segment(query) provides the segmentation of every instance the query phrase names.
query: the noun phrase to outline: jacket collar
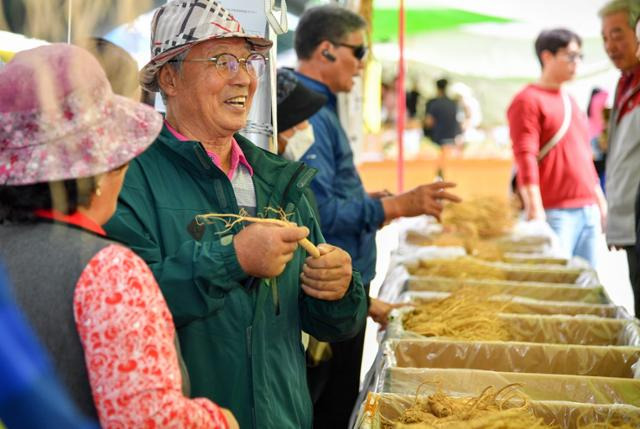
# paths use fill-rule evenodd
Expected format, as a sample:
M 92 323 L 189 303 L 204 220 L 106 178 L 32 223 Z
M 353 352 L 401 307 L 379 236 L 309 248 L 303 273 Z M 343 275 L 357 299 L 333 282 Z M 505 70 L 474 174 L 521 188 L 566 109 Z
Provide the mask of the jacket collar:
M 252 166 L 254 173 L 253 177 L 255 186 L 262 186 L 264 191 L 271 190 L 268 204 L 283 208 L 281 199 L 294 202 L 298 200 L 315 175 L 317 170 L 310 168 L 299 162 L 291 162 L 258 147 L 237 132 L 234 136 L 248 162 Z M 194 141 L 180 141 L 164 126 L 156 142 L 162 151 L 169 151 L 168 156 L 176 160 L 184 166 L 190 174 L 194 174 L 206 179 L 215 178 L 219 179 L 227 177 L 209 158 L 200 142 Z
M 254 182 L 257 186 L 263 184 L 271 191 L 268 205 L 272 207 L 278 207 L 286 210 L 286 203 L 291 202 L 297 202 L 317 172 L 314 168 L 307 167 L 304 163 L 298 161 L 294 162 L 286 160 L 277 155 L 259 148 L 240 134 L 236 134 L 235 137 L 250 165 L 259 167 L 254 169 Z
M 335 94 L 330 90 L 328 86 L 321 82 L 295 71 L 296 75 L 303 84 L 307 87 L 311 89 L 326 95 L 328 99 L 327 104 L 335 111 L 337 111 L 337 98 Z

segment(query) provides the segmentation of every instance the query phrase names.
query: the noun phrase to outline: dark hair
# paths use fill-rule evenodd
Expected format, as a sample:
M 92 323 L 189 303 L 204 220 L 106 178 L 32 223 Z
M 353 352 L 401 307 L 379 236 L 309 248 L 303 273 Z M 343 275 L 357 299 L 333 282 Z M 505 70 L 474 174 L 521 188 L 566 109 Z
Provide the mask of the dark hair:
M 444 91 L 446 88 L 448 84 L 448 80 L 445 78 L 443 78 L 436 81 L 436 86 L 438 90 Z
M 542 66 L 542 62 L 541 55 L 543 51 L 548 51 L 555 55 L 559 49 L 566 48 L 573 40 L 580 46 L 582 46 L 582 39 L 573 31 L 563 28 L 556 28 L 554 29 L 542 31 L 538 36 L 535 42 L 535 49 L 537 57 Z
M 591 117 L 591 110 L 593 102 L 594 99 L 597 94 L 604 91 L 604 90 L 598 87 L 594 87 L 596 88 L 593 88 L 590 96 L 589 99 L 586 112 L 588 117 Z
M 333 5 L 325 5 L 307 9 L 301 16 L 296 29 L 294 40 L 295 50 L 298 58 L 303 60 L 311 58 L 314 51 L 319 44 L 326 40 L 334 42 L 341 42 L 348 34 L 366 27 L 366 21 L 359 15 L 349 10 L 339 6 Z
M 34 211 L 40 209 L 50 210 L 55 209 L 65 214 L 72 214 L 77 211 L 79 206 L 88 206 L 92 195 L 97 187 L 97 177 L 84 178 L 16 186 L 6 185 L 0 187 L 0 223 L 7 221 L 18 223 L 25 223 L 34 222 L 36 218 Z

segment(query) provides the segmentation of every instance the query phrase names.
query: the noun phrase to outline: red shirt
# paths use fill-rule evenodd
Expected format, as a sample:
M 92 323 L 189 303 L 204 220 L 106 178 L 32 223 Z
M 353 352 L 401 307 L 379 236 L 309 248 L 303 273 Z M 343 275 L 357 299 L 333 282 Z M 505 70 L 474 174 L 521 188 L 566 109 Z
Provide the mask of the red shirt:
M 544 209 L 561 208 L 577 208 L 597 203 L 595 191 L 598 179 L 593 163 L 589 137 L 589 127 L 587 118 L 572 98 L 572 116 L 570 125 L 564 136 L 552 150 L 538 163 L 537 156 L 540 150 L 555 134 L 560 129 L 564 116 L 564 110 L 562 98 L 559 89 L 547 89 L 531 84 L 515 96 L 507 112 L 514 156 L 518 169 L 517 180 L 519 186 L 539 184 Z
M 206 398 L 186 398 L 182 391 L 182 377 L 174 341 L 176 334 L 172 317 L 153 275 L 146 263 L 128 248 L 113 243 L 102 249 L 92 257 L 78 279 L 74 293 L 73 307 L 76 326 L 83 348 L 94 401 L 102 428 L 161 428 L 172 427 L 198 429 L 227 429 L 228 423 L 220 408 Z M 53 210 L 38 210 L 34 213 L 39 217 L 73 225 L 104 236 L 104 230 L 91 219 L 79 212 L 69 215 Z
M 622 73 L 620 77 L 616 88 L 615 107 L 618 112 L 616 118 L 618 124 L 622 117 L 635 108 L 640 102 L 640 91 L 633 93 L 632 92 L 640 83 L 640 65 L 638 65 L 630 71 Z

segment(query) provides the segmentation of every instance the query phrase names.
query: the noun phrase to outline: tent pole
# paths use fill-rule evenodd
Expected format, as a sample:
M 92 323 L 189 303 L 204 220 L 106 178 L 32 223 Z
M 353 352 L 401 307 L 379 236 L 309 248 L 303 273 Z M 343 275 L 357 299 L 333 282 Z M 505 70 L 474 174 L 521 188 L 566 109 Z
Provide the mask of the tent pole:
M 406 115 L 405 86 L 404 42 L 405 30 L 405 21 L 404 0 L 400 0 L 399 11 L 399 23 L 398 27 L 399 39 L 399 53 L 397 85 L 396 107 L 397 117 L 396 123 L 397 125 L 397 140 L 398 144 L 397 165 L 397 192 L 402 194 L 404 187 L 404 158 L 403 141 Z
M 67 39 L 67 43 L 71 45 L 71 35 L 72 15 L 72 6 L 73 0 L 68 0 L 68 20 Z

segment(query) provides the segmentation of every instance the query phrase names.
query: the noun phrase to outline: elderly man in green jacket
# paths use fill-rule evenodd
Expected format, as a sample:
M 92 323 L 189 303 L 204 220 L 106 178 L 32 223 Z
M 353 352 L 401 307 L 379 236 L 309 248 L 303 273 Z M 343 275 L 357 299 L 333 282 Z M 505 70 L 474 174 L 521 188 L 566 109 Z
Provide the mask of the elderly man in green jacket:
M 164 128 L 154 145 L 130 164 L 116 214 L 106 228 L 110 236 L 128 243 L 151 267 L 172 311 L 184 359 L 191 379 L 191 395 L 207 397 L 232 410 L 242 428 L 311 428 L 312 408 L 307 388 L 301 329 L 325 342 L 351 338 L 362 328 L 366 317 L 366 299 L 359 274 L 352 271 L 350 258 L 345 251 L 327 244 L 319 244 L 320 258 L 309 258 L 297 242 L 306 237 L 314 243 L 323 243 L 312 193 L 307 186 L 316 172 L 297 162 L 290 162 L 256 147 L 236 132 L 244 126 L 257 83 L 266 66 L 263 54 L 272 43 L 264 39 L 246 34 L 237 21 L 214 0 L 184 0 L 169 2 L 157 11 L 152 22 L 152 60 L 141 70 L 141 85 L 151 91 L 160 90 L 168 108 Z M 258 224 L 227 226 L 221 222 L 201 223 L 196 216 L 209 213 L 230 214 L 246 213 L 260 217 L 277 217 L 273 209 L 282 209 L 294 225 L 286 227 Z

